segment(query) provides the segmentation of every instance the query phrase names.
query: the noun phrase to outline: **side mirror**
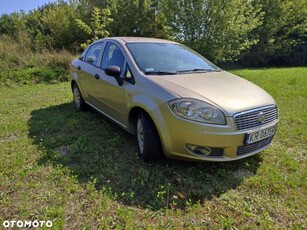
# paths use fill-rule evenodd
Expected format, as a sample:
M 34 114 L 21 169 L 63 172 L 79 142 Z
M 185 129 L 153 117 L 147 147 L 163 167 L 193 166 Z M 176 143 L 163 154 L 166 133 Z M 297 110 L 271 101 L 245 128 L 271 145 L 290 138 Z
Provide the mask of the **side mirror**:
M 106 68 L 105 67 L 104 71 L 106 75 L 110 76 L 115 78 L 119 86 L 122 86 L 123 84 L 123 79 L 119 76 L 121 75 L 121 71 L 119 67 L 117 66 L 110 66 Z

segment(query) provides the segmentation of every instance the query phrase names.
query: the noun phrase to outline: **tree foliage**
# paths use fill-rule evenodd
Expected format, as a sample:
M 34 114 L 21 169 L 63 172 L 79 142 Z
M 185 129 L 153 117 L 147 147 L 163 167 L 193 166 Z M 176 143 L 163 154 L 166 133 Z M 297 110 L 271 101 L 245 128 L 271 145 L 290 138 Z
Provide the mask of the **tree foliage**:
M 94 6 L 93 10 L 90 24 L 88 25 L 80 19 L 76 19 L 77 26 L 87 34 L 91 37 L 84 43 L 80 46 L 85 49 L 88 45 L 94 41 L 99 39 L 100 38 L 108 37 L 110 33 L 109 32 L 106 28 L 110 22 L 114 21 L 112 20 L 114 19 L 110 18 L 111 13 L 109 9 L 100 9 Z
M 167 17 L 173 32 L 175 39 L 190 46 L 216 61 L 234 61 L 240 56 L 241 52 L 247 50 L 253 44 L 258 41 L 247 34 L 261 24 L 261 15 L 260 10 L 252 5 L 253 1 L 243 0 L 165 0 L 163 6 L 163 12 Z
M 227 62 L 240 61 L 247 64 L 268 63 L 273 60 L 287 57 L 296 49 L 307 46 L 307 9 L 306 0 L 295 0 L 289 1 L 277 0 L 136 0 L 59 0 L 55 3 L 48 3 L 28 13 L 23 12 L 0 15 L 0 35 L 5 34 L 19 41 L 22 34 L 31 40 L 30 46 L 33 50 L 40 51 L 46 49 L 53 49 L 57 50 L 64 49 L 75 51 L 80 48 L 80 43 L 84 47 L 93 41 L 108 36 L 136 36 L 164 38 L 181 42 L 191 47 L 215 62 Z
M 26 29 L 25 24 L 25 20 L 22 19 L 25 17 L 25 13 L 22 11 L 20 12 L 15 12 L 9 15 L 10 14 L 3 14 L 0 18 L 0 34 L 5 34 L 10 36 L 13 37 L 18 33 L 18 31 L 24 30 Z
M 44 34 L 49 37 L 48 39 L 49 44 L 52 48 L 59 49 L 68 49 L 71 47 L 75 47 L 80 44 L 77 44 L 79 31 L 77 27 L 77 23 L 74 21 L 77 16 L 74 6 L 70 5 L 64 2 L 60 2 L 62 3 L 50 5 L 50 7 L 47 7 L 43 10 L 41 18 L 41 22 Z
M 254 4 L 263 12 L 263 17 L 261 25 L 251 32 L 249 36 L 253 37 L 258 40 L 246 54 L 245 60 L 250 63 L 267 63 L 269 60 L 287 56 L 293 51 L 293 48 L 304 43 L 307 45 L 307 4 L 306 0 L 294 0 L 290 1 L 278 0 L 255 0 Z
M 154 36 L 154 32 L 153 28 L 154 22 L 154 10 L 152 7 L 152 0 L 118 0 L 114 6 L 113 11 L 114 23 L 110 26 L 112 26 L 112 33 L 117 35 L 118 34 L 125 36 L 150 36 L 150 37 Z

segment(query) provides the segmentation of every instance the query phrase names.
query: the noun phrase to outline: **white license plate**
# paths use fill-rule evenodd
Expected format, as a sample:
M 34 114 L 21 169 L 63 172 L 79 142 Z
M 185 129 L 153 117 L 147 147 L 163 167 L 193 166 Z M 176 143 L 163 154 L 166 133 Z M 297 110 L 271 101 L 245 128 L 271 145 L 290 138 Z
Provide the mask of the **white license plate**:
M 272 136 L 275 134 L 276 130 L 276 126 L 275 126 L 273 127 L 272 127 L 265 129 L 246 134 L 246 145 L 254 143 L 262 140 Z

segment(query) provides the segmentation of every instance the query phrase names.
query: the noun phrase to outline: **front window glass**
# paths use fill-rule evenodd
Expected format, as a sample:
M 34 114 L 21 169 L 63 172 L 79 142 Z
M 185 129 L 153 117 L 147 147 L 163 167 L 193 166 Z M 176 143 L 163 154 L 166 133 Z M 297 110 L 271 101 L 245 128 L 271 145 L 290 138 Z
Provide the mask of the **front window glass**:
M 162 43 L 149 43 L 132 43 L 126 44 L 140 70 L 147 74 L 175 74 L 180 73 L 203 72 L 220 71 L 220 69 L 202 56 L 189 48 L 185 46 L 180 44 Z
M 134 76 L 133 75 L 128 65 L 129 64 L 126 64 L 126 68 L 124 76 L 124 79 L 132 84 L 135 84 Z
M 119 47 L 114 44 L 109 42 L 110 43 L 107 43 L 103 56 L 101 67 L 104 69 L 107 67 L 112 66 L 117 66 L 119 67 L 121 71 L 123 71 L 125 62 L 125 58 L 122 52 Z

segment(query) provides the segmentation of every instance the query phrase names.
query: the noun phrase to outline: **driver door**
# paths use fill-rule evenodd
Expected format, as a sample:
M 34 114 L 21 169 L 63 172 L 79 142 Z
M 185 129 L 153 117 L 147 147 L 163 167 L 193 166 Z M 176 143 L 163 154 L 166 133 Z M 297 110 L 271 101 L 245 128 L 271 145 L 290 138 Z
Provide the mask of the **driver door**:
M 93 91 L 93 96 L 95 99 L 94 106 L 96 107 L 107 116 L 121 125 L 126 127 L 128 126 L 127 115 L 128 110 L 127 108 L 125 90 L 125 85 L 128 83 L 124 81 L 124 84 L 120 87 L 114 77 L 111 77 L 105 74 L 103 70 L 104 69 L 109 66 L 118 66 L 122 72 L 121 77 L 124 74 L 125 58 L 123 53 L 119 47 L 115 43 L 108 42 L 105 47 L 102 59 L 101 66 L 101 71 L 99 75 L 99 78 L 92 87 Z

